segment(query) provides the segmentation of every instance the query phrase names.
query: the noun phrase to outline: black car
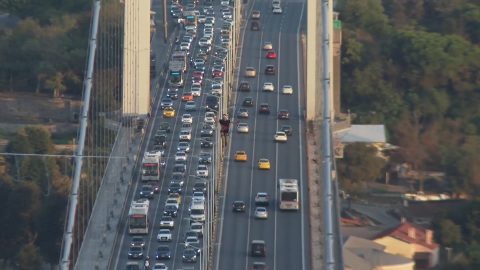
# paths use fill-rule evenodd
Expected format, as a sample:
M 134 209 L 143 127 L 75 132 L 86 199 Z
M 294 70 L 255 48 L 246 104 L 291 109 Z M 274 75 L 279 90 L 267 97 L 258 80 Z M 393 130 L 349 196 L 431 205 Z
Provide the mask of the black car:
M 207 191 L 207 187 L 205 183 L 198 182 L 196 183 L 195 183 L 193 188 L 193 192 L 203 192 L 205 195 Z
M 264 103 L 260 104 L 259 110 L 259 114 L 270 114 L 270 108 L 268 104 L 267 103 Z
M 254 256 L 258 256 L 265 257 L 266 255 L 266 246 L 265 241 L 261 240 L 253 240 L 251 244 L 251 255 Z
M 144 252 L 142 247 L 136 246 L 131 246 L 129 249 L 128 255 L 128 259 L 142 259 L 144 256 L 143 252 Z
M 201 163 L 211 163 L 212 161 L 212 157 L 210 153 L 202 152 L 204 153 L 200 153 L 198 159 L 200 164 Z
M 150 185 L 143 185 L 141 190 L 140 193 L 140 198 L 144 198 L 153 199 L 154 197 L 154 190 L 152 186 Z
M 239 89 L 239 91 L 246 91 L 250 92 L 250 86 L 248 82 L 244 81 L 243 80 L 240 84 Z
M 265 69 L 265 75 L 275 75 L 275 67 L 272 65 L 267 65 Z
M 251 22 L 250 30 L 251 29 L 253 31 L 260 31 L 260 23 L 255 21 L 256 22 Z
M 252 269 L 255 270 L 267 270 L 268 268 L 267 264 L 263 262 L 254 262 L 253 265 Z
M 170 183 L 169 187 L 168 188 L 168 194 L 175 193 L 181 194 L 182 193 L 182 189 L 180 183 Z
M 288 110 L 283 109 L 279 111 L 278 115 L 278 119 L 289 119 L 289 114 Z
M 213 143 L 210 138 L 204 138 L 201 142 L 201 148 L 211 148 L 213 145 Z
M 178 211 L 177 207 L 174 205 L 166 205 L 164 209 L 164 216 L 166 216 L 177 217 Z
M 171 252 L 169 247 L 164 245 L 157 247 L 156 254 L 156 259 L 159 260 L 167 260 L 171 259 Z
M 202 127 L 201 132 L 201 137 L 212 137 L 214 134 L 213 127 L 210 125 L 206 124 Z
M 219 107 L 219 98 L 215 96 L 207 96 L 206 100 L 207 110 L 211 110 L 218 111 Z
M 180 173 L 185 174 L 186 172 L 185 167 L 182 165 L 178 166 L 174 166 L 173 171 L 173 173 Z
M 174 88 L 172 89 L 168 89 L 167 93 L 167 97 L 173 100 L 174 99 L 178 99 L 178 89 Z
M 141 236 L 135 236 L 132 238 L 131 245 L 132 246 L 143 247 L 141 248 L 145 249 L 145 241 L 143 237 Z
M 183 253 L 182 258 L 182 262 L 196 262 L 197 260 L 197 252 L 192 248 L 186 248 Z
M 252 97 L 245 97 L 243 100 L 242 105 L 246 107 L 252 107 L 254 106 L 254 102 Z
M 286 132 L 284 133 L 288 136 L 292 136 L 293 134 L 293 130 L 291 126 L 287 125 L 283 125 L 280 129 L 281 131 Z
M 161 146 L 166 147 L 166 143 L 167 137 L 164 135 L 156 135 L 154 138 L 154 145 L 163 145 Z
M 185 175 L 182 173 L 174 173 L 172 174 L 172 178 L 171 182 L 174 183 L 172 182 L 179 183 L 183 188 L 185 180 Z
M 246 211 L 246 207 L 244 202 L 242 201 L 235 201 L 233 204 L 233 212 L 244 212 Z

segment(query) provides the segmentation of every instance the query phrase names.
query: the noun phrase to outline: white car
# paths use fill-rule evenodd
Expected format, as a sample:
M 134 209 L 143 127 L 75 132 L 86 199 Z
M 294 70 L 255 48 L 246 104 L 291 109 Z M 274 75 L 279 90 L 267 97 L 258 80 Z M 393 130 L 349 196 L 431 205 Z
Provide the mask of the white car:
M 199 246 L 199 242 L 197 238 L 195 237 L 187 237 L 187 238 L 184 243 L 185 245 L 185 247 L 192 246 L 198 248 Z
M 207 16 L 206 19 L 208 20 L 212 20 L 213 23 L 215 23 L 215 16 Z
M 207 166 L 205 165 L 198 165 L 196 172 L 196 175 L 199 176 L 207 176 L 209 175 L 209 171 Z
M 180 49 L 183 50 L 189 50 L 190 48 L 190 43 L 184 42 L 183 41 L 180 45 Z
M 183 130 L 180 132 L 179 139 L 181 141 L 191 141 L 192 135 L 192 134 L 191 130 Z
M 160 228 L 168 228 L 173 229 L 174 227 L 174 219 L 170 216 L 162 216 L 160 222 Z
M 190 152 L 190 144 L 187 142 L 179 142 L 177 149 L 177 151 L 182 151 L 187 153 Z
M 223 19 L 232 19 L 232 13 L 231 15 L 230 11 L 226 12 L 223 14 Z
M 263 49 L 266 50 L 273 50 L 273 46 L 271 42 L 264 42 L 264 44 Z
M 220 84 L 212 84 L 211 94 L 212 93 L 214 95 L 221 95 L 222 93 L 222 85 Z
M 274 136 L 274 140 L 277 142 L 286 142 L 287 140 L 287 134 L 286 136 L 285 132 L 281 131 L 277 131 L 275 135 Z
M 157 235 L 157 241 L 172 241 L 172 237 L 170 229 L 160 229 Z
M 153 268 L 153 270 L 168 270 L 168 267 L 163 263 L 156 263 Z
M 222 16 L 226 13 L 230 12 L 231 11 L 227 8 L 225 8 L 221 10 L 222 14 Z
M 192 223 L 190 227 L 190 230 L 196 232 L 198 236 L 199 237 L 203 237 L 203 224 L 199 223 Z
M 293 87 L 290 85 L 284 85 L 282 89 L 282 93 L 284 94 L 293 95 Z
M 181 207 L 180 206 L 178 202 L 178 200 L 171 198 L 169 200 L 168 198 L 165 204 L 176 205 L 177 208 Z
M 206 19 L 206 16 L 204 15 L 199 15 L 197 18 L 198 23 L 202 24 L 205 23 Z
M 184 123 L 188 123 L 192 124 L 193 123 L 193 119 L 192 115 L 188 114 L 186 114 L 182 115 L 182 117 L 181 122 Z
M 282 10 L 281 7 L 277 6 L 273 8 L 273 14 L 282 14 Z
M 194 60 L 194 64 L 196 65 L 200 65 L 198 64 L 203 65 L 201 64 L 205 65 L 205 63 L 204 59 L 198 58 Z
M 201 38 L 198 42 L 199 45 L 202 46 L 206 46 L 211 45 L 211 40 L 209 40 L 206 38 Z
M 194 101 L 187 101 L 185 105 L 185 110 L 188 111 L 196 111 L 196 105 Z
M 204 38 L 210 39 L 211 40 L 213 36 L 213 31 L 205 31 L 204 34 Z
M 178 151 L 175 155 L 175 161 L 180 160 L 187 161 L 187 154 L 183 151 Z
M 213 112 L 206 112 L 205 115 L 205 120 L 203 121 L 207 122 L 210 122 L 215 121 L 215 113 Z
M 269 82 L 265 82 L 263 86 L 263 89 L 261 90 L 265 91 L 269 91 L 273 92 L 274 91 L 274 87 L 273 83 Z
M 221 5 L 224 6 L 228 6 L 229 4 L 229 0 L 221 0 Z
M 210 125 L 213 131 L 214 129 L 215 131 L 215 121 L 210 119 L 206 121 L 205 122 L 206 125 Z
M 205 27 L 213 27 L 214 26 L 214 22 L 212 21 L 208 21 L 205 23 Z M 205 30 L 204 33 L 206 33 Z M 213 36 L 213 31 L 212 34 Z
M 240 123 L 237 125 L 237 129 L 238 133 L 249 133 L 249 128 L 247 123 Z
M 268 213 L 266 208 L 264 207 L 257 207 L 255 211 L 255 218 L 262 219 L 267 219 L 268 217 Z
M 200 97 L 201 95 L 201 85 L 197 83 L 194 83 L 191 88 L 192 95 L 195 97 L 195 96 Z
M 205 196 L 203 192 L 194 192 L 192 197 L 194 201 L 205 201 Z
M 207 30 L 208 31 L 214 32 L 214 30 L 213 26 L 209 26 L 207 24 L 204 28 L 204 34 Z

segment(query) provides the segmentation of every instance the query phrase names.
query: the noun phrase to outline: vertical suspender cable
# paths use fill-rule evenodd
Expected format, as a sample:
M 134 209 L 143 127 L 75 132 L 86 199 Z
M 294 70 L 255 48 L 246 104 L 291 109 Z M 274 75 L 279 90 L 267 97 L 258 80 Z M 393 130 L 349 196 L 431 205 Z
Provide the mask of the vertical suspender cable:
M 89 47 L 89 51 L 87 69 L 85 80 L 84 104 L 80 121 L 80 133 L 78 143 L 77 155 L 75 158 L 75 167 L 73 185 L 70 197 L 67 226 L 64 235 L 64 241 L 62 257 L 60 264 L 62 270 L 69 270 L 71 249 L 73 240 L 73 231 L 75 224 L 75 219 L 77 211 L 78 195 L 78 191 L 81 178 L 82 165 L 83 159 L 82 159 L 85 142 L 85 138 L 88 121 L 88 116 L 92 84 L 92 77 L 97 43 L 96 41 L 101 5 L 99 0 L 94 3 L 93 19 Z

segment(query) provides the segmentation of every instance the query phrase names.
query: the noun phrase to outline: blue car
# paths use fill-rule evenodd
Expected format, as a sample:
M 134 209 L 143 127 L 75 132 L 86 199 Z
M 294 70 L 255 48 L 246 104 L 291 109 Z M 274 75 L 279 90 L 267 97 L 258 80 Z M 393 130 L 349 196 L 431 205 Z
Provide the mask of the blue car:
M 170 260 L 171 258 L 171 252 L 169 247 L 164 245 L 160 246 L 159 246 L 156 251 L 156 259 L 159 260 Z

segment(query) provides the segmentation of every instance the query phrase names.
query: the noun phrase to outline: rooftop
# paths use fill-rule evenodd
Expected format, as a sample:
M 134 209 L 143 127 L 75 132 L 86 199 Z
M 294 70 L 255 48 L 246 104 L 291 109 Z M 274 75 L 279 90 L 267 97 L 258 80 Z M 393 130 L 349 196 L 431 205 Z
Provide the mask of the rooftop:
M 386 134 L 384 125 L 351 125 L 349 128 L 335 132 L 336 137 L 343 143 L 363 142 L 366 143 L 386 143 Z
M 404 205 L 404 209 L 411 218 L 431 218 L 441 211 L 444 211 L 448 213 L 460 210 L 468 204 L 468 201 L 460 199 L 456 199 L 454 200 L 447 200 L 425 201 L 407 201 Z
M 428 249 L 432 250 L 438 247 L 439 245 L 431 240 L 428 243 L 427 238 L 427 230 L 417 225 L 413 224 L 409 222 L 407 222 L 400 225 L 386 230 L 377 235 L 373 240 L 380 239 L 386 237 L 391 237 L 395 238 L 414 244 L 420 245 Z M 409 235 L 409 230 L 414 229 L 414 236 Z

